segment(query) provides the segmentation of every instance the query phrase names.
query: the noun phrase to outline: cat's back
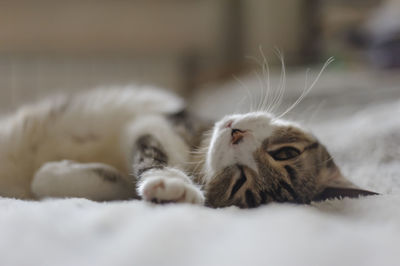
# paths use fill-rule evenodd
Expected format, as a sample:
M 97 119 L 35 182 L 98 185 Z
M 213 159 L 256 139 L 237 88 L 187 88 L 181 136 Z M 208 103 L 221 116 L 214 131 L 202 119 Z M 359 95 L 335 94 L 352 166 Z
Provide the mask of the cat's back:
M 98 89 L 73 95 L 59 95 L 51 97 L 37 103 L 23 106 L 14 114 L 4 117 L 0 121 L 0 133 L 2 138 L 10 136 L 21 137 L 21 134 L 30 134 L 40 131 L 53 131 L 59 129 L 75 129 L 77 130 L 90 127 L 100 130 L 113 125 L 115 126 L 139 115 L 154 114 L 167 114 L 179 111 L 184 105 L 182 99 L 171 93 L 151 87 L 144 87 L 130 86 L 121 88 L 115 87 L 104 89 Z

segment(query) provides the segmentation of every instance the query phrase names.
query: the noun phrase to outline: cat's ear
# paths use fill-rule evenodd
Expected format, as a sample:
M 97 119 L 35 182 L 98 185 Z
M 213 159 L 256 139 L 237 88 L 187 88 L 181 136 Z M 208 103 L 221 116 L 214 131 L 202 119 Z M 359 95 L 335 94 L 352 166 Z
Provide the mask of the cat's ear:
M 356 186 L 352 183 L 343 177 L 341 173 L 338 170 L 333 177 L 328 182 L 323 185 L 320 191 L 313 199 L 313 201 L 323 201 L 328 199 L 341 198 L 346 198 L 344 197 L 353 198 L 357 198 L 361 196 L 376 195 L 379 194 L 371 191 L 364 190 Z
M 329 199 L 333 199 L 338 198 L 338 199 L 347 197 L 348 198 L 357 198 L 361 196 L 376 195 L 378 195 L 378 193 L 366 190 L 354 188 L 334 187 L 326 187 L 323 191 L 316 195 L 313 199 L 313 201 L 323 201 Z

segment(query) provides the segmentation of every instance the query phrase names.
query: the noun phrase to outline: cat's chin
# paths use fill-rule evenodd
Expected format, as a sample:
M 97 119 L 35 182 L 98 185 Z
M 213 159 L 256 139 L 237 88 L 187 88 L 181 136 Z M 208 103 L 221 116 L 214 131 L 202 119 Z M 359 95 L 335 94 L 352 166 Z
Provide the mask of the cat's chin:
M 258 194 L 258 191 L 254 190 L 254 186 L 257 182 L 258 174 L 248 167 L 240 164 L 233 164 L 221 170 L 211 179 L 207 182 L 205 187 L 206 195 L 206 205 L 216 208 L 231 206 L 235 206 L 243 208 L 255 207 L 265 203 Z M 247 202 L 250 196 L 252 198 L 251 202 Z

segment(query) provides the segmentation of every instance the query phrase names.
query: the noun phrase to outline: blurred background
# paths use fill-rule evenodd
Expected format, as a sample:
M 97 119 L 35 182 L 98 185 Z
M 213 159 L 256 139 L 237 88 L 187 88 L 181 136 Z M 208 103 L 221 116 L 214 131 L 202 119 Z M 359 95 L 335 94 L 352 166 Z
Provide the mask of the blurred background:
M 196 95 L 211 84 L 222 84 L 236 77 L 243 77 L 261 68 L 252 58 L 263 60 L 259 48 L 262 48 L 273 69 L 279 67 L 279 61 L 274 53 L 274 48 L 278 48 L 285 54 L 285 61 L 290 69 L 301 69 L 320 64 L 332 55 L 337 61 L 329 68 L 340 72 L 339 79 L 354 77 L 346 84 L 358 83 L 362 86 L 371 84 L 375 87 L 384 82 L 396 83 L 400 64 L 400 0 L 166 0 L 72 0 L 68 1 L 52 0 L 0 0 L 0 111 L 10 111 L 22 103 L 39 99 L 46 94 L 63 91 L 72 92 L 108 85 L 151 84 L 167 88 L 187 97 Z M 218 86 L 214 86 L 212 90 L 218 90 Z

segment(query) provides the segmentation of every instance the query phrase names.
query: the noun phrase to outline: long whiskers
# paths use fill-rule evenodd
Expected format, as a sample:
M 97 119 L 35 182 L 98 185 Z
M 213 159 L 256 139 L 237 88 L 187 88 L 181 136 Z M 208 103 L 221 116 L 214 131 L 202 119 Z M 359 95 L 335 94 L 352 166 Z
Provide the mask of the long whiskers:
M 270 83 L 270 69 L 268 61 L 263 51 L 262 46 L 259 46 L 259 50 L 261 55 L 262 55 L 262 61 L 259 61 L 259 59 L 254 57 L 248 56 L 245 57 L 249 59 L 250 59 L 257 63 L 263 72 L 261 73 L 264 78 L 262 78 L 258 72 L 259 71 L 254 71 L 254 73 L 257 78 L 259 85 L 258 90 L 259 88 L 259 91 L 260 97 L 257 97 L 258 101 L 257 106 L 256 104 L 256 109 L 251 110 L 254 111 L 258 111 L 266 109 L 266 105 L 267 106 L 271 105 L 269 103 L 271 88 Z
M 250 108 L 250 110 L 248 111 L 253 112 L 254 110 L 254 103 L 253 105 L 254 100 L 252 94 L 251 94 L 249 89 L 248 88 L 239 78 L 234 75 L 233 78 L 239 83 L 240 87 L 246 91 L 248 100 L 249 100 Z M 246 99 L 245 97 L 244 99 Z
M 264 86 L 263 79 L 262 79 L 257 71 L 254 72 L 257 78 L 259 85 L 259 89 L 260 97 L 258 97 L 258 103 L 256 107 L 256 111 L 261 110 L 263 105 L 263 96 L 262 96 L 264 92 Z
M 246 91 L 247 95 L 250 100 L 250 112 L 259 111 L 275 114 L 281 105 L 285 94 L 286 86 L 286 67 L 283 54 L 277 47 L 274 51 L 281 64 L 281 68 L 278 86 L 275 90 L 271 88 L 270 71 L 269 63 L 268 62 L 261 46 L 260 45 L 259 50 L 262 57 L 262 63 L 256 58 L 247 56 L 247 58 L 254 60 L 261 68 L 263 79 L 257 71 L 254 72 L 259 84 L 259 95 L 258 100 L 255 100 L 247 86 L 235 76 L 235 78 Z M 329 64 L 333 62 L 335 58 L 330 57 L 324 64 L 311 84 L 309 86 L 309 77 L 310 69 L 307 68 L 305 78 L 304 87 L 300 96 L 284 111 L 280 114 L 275 116 L 275 119 L 280 119 L 295 108 L 310 92 L 314 87 Z
M 280 105 L 283 99 L 284 94 L 286 87 L 286 70 L 283 53 L 278 49 L 276 47 L 275 52 L 281 63 L 281 70 L 278 88 L 277 89 L 275 93 L 273 95 L 271 103 L 268 109 L 264 110 L 264 111 L 272 113 L 276 113 L 275 112 Z
M 296 101 L 286 109 L 283 113 L 276 117 L 278 118 L 275 119 L 279 119 L 281 118 L 289 112 L 301 102 L 308 94 L 313 88 L 317 82 L 328 65 L 334 61 L 334 57 L 330 57 L 324 64 L 317 76 L 308 88 L 307 89 L 308 79 L 309 68 L 306 73 L 305 84 L 304 88 L 302 93 Z
M 262 72 L 264 76 L 264 83 L 265 87 L 264 88 L 265 94 L 262 98 L 261 96 L 262 100 L 263 98 L 261 108 L 263 109 L 267 108 L 267 110 L 269 105 L 268 103 L 270 96 L 270 72 L 269 64 L 267 59 L 265 55 L 261 46 L 260 45 L 259 50 L 263 58 L 262 67 Z

